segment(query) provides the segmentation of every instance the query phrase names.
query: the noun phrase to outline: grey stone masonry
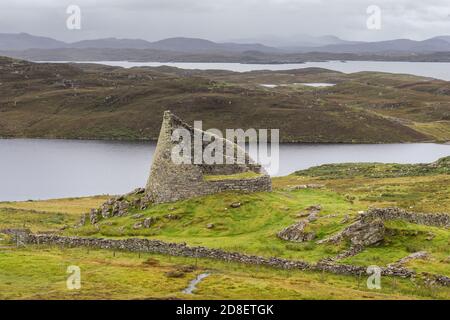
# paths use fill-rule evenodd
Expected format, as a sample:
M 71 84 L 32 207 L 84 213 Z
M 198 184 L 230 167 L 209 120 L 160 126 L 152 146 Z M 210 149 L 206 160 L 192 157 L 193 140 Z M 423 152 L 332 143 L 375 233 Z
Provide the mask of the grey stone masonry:
M 377 219 L 386 220 L 400 220 L 416 224 L 438 227 L 450 227 L 450 215 L 443 213 L 419 213 L 409 212 L 399 208 L 391 207 L 393 208 L 371 208 L 360 216 L 363 221 L 369 221 Z
M 172 150 L 179 143 L 172 140 L 172 135 L 175 129 L 185 129 L 193 136 L 196 129 L 190 126 L 174 115 L 169 110 L 164 113 L 162 125 L 146 189 L 147 198 L 152 202 L 157 204 L 162 203 L 173 202 L 194 197 L 212 194 L 233 190 L 248 192 L 271 191 L 271 181 L 270 177 L 260 165 L 256 163 L 236 144 L 220 137 L 214 136 L 212 140 L 218 139 L 223 145 L 225 150 L 231 149 L 237 159 L 237 149 L 245 153 L 245 164 L 238 164 L 237 161 L 226 161 L 226 151 L 224 154 L 224 164 L 205 164 L 203 161 L 199 164 L 190 163 L 186 164 L 177 164 L 172 161 Z M 239 174 L 248 172 L 253 172 L 257 174 L 254 177 L 246 179 L 232 178 L 211 181 L 205 179 L 206 174 L 209 176 L 214 175 L 218 176 Z M 201 134 L 212 136 L 211 134 L 201 131 Z M 202 149 L 206 146 L 202 141 Z M 225 163 L 234 162 L 231 164 L 225 164 Z M 192 141 L 192 150 L 194 150 Z

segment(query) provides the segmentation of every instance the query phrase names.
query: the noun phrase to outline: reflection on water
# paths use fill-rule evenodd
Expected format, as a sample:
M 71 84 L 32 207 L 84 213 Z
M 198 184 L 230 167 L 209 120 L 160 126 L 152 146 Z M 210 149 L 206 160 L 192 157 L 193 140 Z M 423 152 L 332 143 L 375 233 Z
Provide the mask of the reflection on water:
M 260 70 L 270 70 L 274 71 L 281 70 L 288 70 L 315 67 L 328 69 L 346 73 L 352 73 L 364 71 L 372 71 L 394 73 L 409 74 L 445 80 L 450 81 L 450 62 L 404 62 L 382 61 L 336 61 L 314 62 L 308 62 L 300 64 L 251 64 L 229 63 L 198 63 L 178 62 L 172 63 L 150 62 L 107 61 L 89 61 L 92 63 L 96 63 L 127 68 L 143 66 L 156 67 L 165 65 L 185 69 L 212 70 L 227 70 L 237 72 L 244 72 Z
M 155 149 L 155 143 L 96 141 L 10 139 L 4 140 L 0 139 L 0 201 L 56 198 L 106 194 L 121 194 L 145 185 L 149 173 L 151 160 Z M 450 145 L 417 143 L 413 144 L 364 145 L 320 145 L 284 144 L 280 146 L 279 172 L 271 172 L 272 175 L 286 175 L 298 170 L 327 163 L 364 162 L 424 163 L 434 161 L 441 157 L 450 156 Z

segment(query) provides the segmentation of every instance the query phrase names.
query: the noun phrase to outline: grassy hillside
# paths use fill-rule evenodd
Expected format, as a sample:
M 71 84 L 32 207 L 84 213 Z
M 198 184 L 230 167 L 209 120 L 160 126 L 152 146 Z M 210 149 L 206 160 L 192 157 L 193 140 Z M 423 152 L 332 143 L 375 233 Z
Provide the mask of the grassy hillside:
M 144 211 L 135 211 L 143 216 L 137 219 L 132 215 L 125 217 L 103 220 L 97 227 L 89 226 L 63 231 L 70 235 L 104 237 L 138 237 L 142 236 L 176 242 L 186 242 L 192 245 L 200 245 L 267 256 L 277 256 L 314 262 L 334 256 L 347 248 L 341 244 L 318 245 L 314 242 L 302 243 L 288 243 L 275 237 L 277 232 L 299 220 L 299 216 L 312 206 L 319 205 L 323 208 L 319 215 L 319 219 L 308 226 L 308 230 L 317 233 L 317 240 L 326 238 L 352 223 L 360 211 L 373 207 L 398 206 L 408 210 L 420 212 L 450 212 L 450 193 L 449 158 L 444 158 L 432 165 L 410 165 L 354 164 L 323 166 L 300 172 L 290 176 L 274 179 L 274 191 L 270 193 L 242 194 L 236 193 L 227 193 L 183 201 L 172 204 L 165 204 L 154 206 Z M 393 224 L 389 228 L 404 231 L 392 232 L 392 236 L 385 239 L 385 244 L 376 248 L 377 255 L 372 259 L 356 259 L 355 261 L 368 265 L 375 260 L 384 265 L 400 259 L 409 254 L 411 250 L 427 250 L 435 253 L 436 269 L 449 268 L 445 259 L 450 256 L 450 231 L 406 223 Z M 152 217 L 157 221 L 150 229 L 133 229 L 137 220 Z M 315 189 L 297 189 L 291 187 L 305 184 L 324 184 L 325 188 Z M 426 239 L 426 232 L 432 232 L 436 236 L 431 240 Z M 333 177 L 326 173 L 328 167 L 332 167 Z M 237 202 L 241 203 L 240 208 L 234 208 L 230 205 Z M 342 223 L 345 216 L 351 217 L 347 222 Z M 212 223 L 215 228 L 207 228 Z
M 322 69 L 307 69 L 278 72 L 265 71 L 242 73 L 219 71 L 191 71 L 165 67 L 126 69 L 96 65 L 38 64 L 7 58 L 0 58 L 0 137 L 27 137 L 101 139 L 132 139 L 153 140 L 157 138 L 163 111 L 169 109 L 187 121 L 204 120 L 204 128 L 280 128 L 281 139 L 286 142 L 317 142 L 380 143 L 384 142 L 447 141 L 450 110 L 450 83 L 418 77 L 377 73 L 358 73 L 349 75 Z M 312 88 L 298 84 L 305 82 L 328 82 L 338 84 L 328 88 Z M 281 86 L 274 88 L 265 88 L 260 84 L 275 84 Z
M 328 165 L 297 172 L 292 175 L 273 179 L 274 189 L 272 193 L 245 194 L 233 192 L 196 198 L 175 203 L 156 205 L 145 210 L 132 212 L 127 216 L 103 220 L 95 227 L 89 225 L 79 228 L 71 227 L 79 220 L 81 213 L 99 205 L 106 199 L 102 197 L 25 202 L 0 202 L 0 229 L 15 228 L 29 228 L 35 232 L 54 232 L 67 235 L 116 238 L 141 237 L 198 245 L 265 256 L 272 256 L 316 262 L 325 258 L 333 257 L 349 248 L 349 243 L 319 244 L 315 242 L 338 232 L 356 220 L 358 213 L 370 207 L 397 206 L 411 211 L 429 213 L 450 212 L 450 158 L 444 158 L 431 165 L 363 164 Z M 449 288 L 423 283 L 418 278 L 414 282 L 383 277 L 381 291 L 375 293 L 365 288 L 365 279 L 309 272 L 285 271 L 198 259 L 166 257 L 144 254 L 81 249 L 34 248 L 14 248 L 7 245 L 7 237 L 2 236 L 4 245 L 0 255 L 0 267 L 7 272 L 0 274 L 0 284 L 4 298 L 87 298 L 91 297 L 108 298 L 105 292 L 111 292 L 111 298 L 165 298 L 170 297 L 187 298 L 180 291 L 199 273 L 211 272 L 211 276 L 202 282 L 193 298 L 270 298 L 293 299 L 309 298 L 328 299 L 353 298 L 364 299 L 433 298 L 450 299 Z M 405 266 L 418 272 L 450 275 L 450 230 L 397 221 L 385 222 L 387 232 L 381 244 L 368 247 L 358 254 L 339 262 L 364 266 L 374 265 L 385 266 L 418 251 L 428 251 L 429 257 L 425 260 L 412 260 Z M 317 220 L 310 223 L 307 228 L 318 236 L 315 240 L 304 243 L 287 242 L 278 238 L 276 233 L 299 220 L 309 211 L 308 206 L 322 206 Z M 88 283 L 82 292 L 70 293 L 63 288 L 65 276 L 65 265 L 82 264 Z M 148 229 L 134 229 L 135 223 L 151 217 L 157 222 Z M 33 261 L 37 269 L 19 268 L 25 261 Z M 303 185 L 324 186 L 304 189 Z M 193 269 L 182 266 L 195 265 Z

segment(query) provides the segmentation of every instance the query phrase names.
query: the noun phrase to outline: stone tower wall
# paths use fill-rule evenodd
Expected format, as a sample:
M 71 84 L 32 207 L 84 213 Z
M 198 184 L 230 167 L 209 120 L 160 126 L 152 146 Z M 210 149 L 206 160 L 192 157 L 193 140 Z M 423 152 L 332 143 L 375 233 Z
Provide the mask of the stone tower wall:
M 236 190 L 247 192 L 271 191 L 271 180 L 262 167 L 252 161 L 246 153 L 246 164 L 220 165 L 210 165 L 202 164 L 198 165 L 190 164 L 176 164 L 172 162 L 171 155 L 172 148 L 176 145 L 171 140 L 173 129 L 182 128 L 189 130 L 193 133 L 194 129 L 169 112 L 165 112 L 158 142 L 156 149 L 150 174 L 146 188 L 147 197 L 155 203 L 161 203 L 178 201 L 184 199 L 217 193 L 225 191 Z M 257 177 L 249 179 L 231 179 L 216 181 L 205 181 L 204 175 L 228 175 L 246 172 L 251 171 L 262 174 Z M 238 148 L 237 145 L 224 139 L 227 147 Z

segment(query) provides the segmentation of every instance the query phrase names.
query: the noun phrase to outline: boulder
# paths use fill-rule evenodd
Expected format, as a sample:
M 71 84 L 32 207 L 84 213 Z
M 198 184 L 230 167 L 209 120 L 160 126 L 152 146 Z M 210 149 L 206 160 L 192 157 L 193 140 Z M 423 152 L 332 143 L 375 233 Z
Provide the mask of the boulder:
M 96 209 L 92 209 L 90 213 L 90 223 L 93 225 L 97 224 L 100 221 L 101 217 L 101 213 Z
M 128 201 L 124 200 L 125 201 L 120 201 L 117 203 L 118 209 L 117 215 L 120 216 L 124 216 L 128 214 L 128 210 L 130 207 L 130 203 Z
M 112 206 L 106 203 L 101 206 L 101 213 L 102 217 L 106 219 L 110 217 L 112 213 Z
M 310 214 L 309 215 L 307 218 L 307 219 L 309 222 L 313 222 L 318 220 L 318 212 L 315 211 Z
M 138 205 L 140 205 L 139 209 L 142 210 L 146 210 L 149 206 L 151 202 L 150 199 L 145 196 L 140 199 L 140 204 Z
M 138 222 L 134 224 L 133 227 L 134 230 L 138 230 L 143 228 L 143 222 Z
M 86 225 L 87 215 L 88 214 L 82 214 L 79 224 L 79 226 L 84 226 Z
M 151 218 L 146 218 L 143 223 L 143 225 L 145 228 L 149 228 L 154 224 L 156 223 L 157 219 L 153 217 L 149 217 Z
M 166 214 L 164 217 L 169 220 L 178 220 L 182 218 L 178 215 L 174 214 Z
M 311 212 L 320 212 L 322 210 L 322 206 L 320 205 L 315 205 L 311 206 L 305 209 L 308 211 Z
M 427 233 L 427 235 L 426 240 L 429 241 L 431 241 L 437 236 L 432 232 L 431 231 Z
M 385 232 L 385 228 L 384 224 L 381 220 L 377 219 L 370 222 L 366 222 L 358 221 L 351 225 L 343 231 L 342 235 L 346 238 L 349 239 L 352 244 L 353 245 L 368 246 L 376 244 L 380 242 L 384 239 Z
M 346 224 L 350 221 L 350 217 L 349 215 L 345 215 L 343 219 L 342 219 L 340 223 L 342 224 Z
M 297 214 L 296 217 L 299 218 L 305 218 L 309 216 L 311 214 L 307 212 L 301 212 Z
M 237 202 L 233 203 L 229 206 L 232 208 L 237 208 L 241 207 L 241 203 Z
M 308 223 L 305 219 L 301 221 L 284 229 L 277 234 L 277 236 L 281 239 L 286 241 L 297 242 L 304 242 L 313 240 L 316 236 L 314 232 L 305 232 L 304 230 Z
M 317 189 L 324 188 L 324 185 L 320 184 L 308 184 L 306 185 L 297 185 L 289 186 L 285 189 L 288 191 L 293 191 L 307 189 Z

